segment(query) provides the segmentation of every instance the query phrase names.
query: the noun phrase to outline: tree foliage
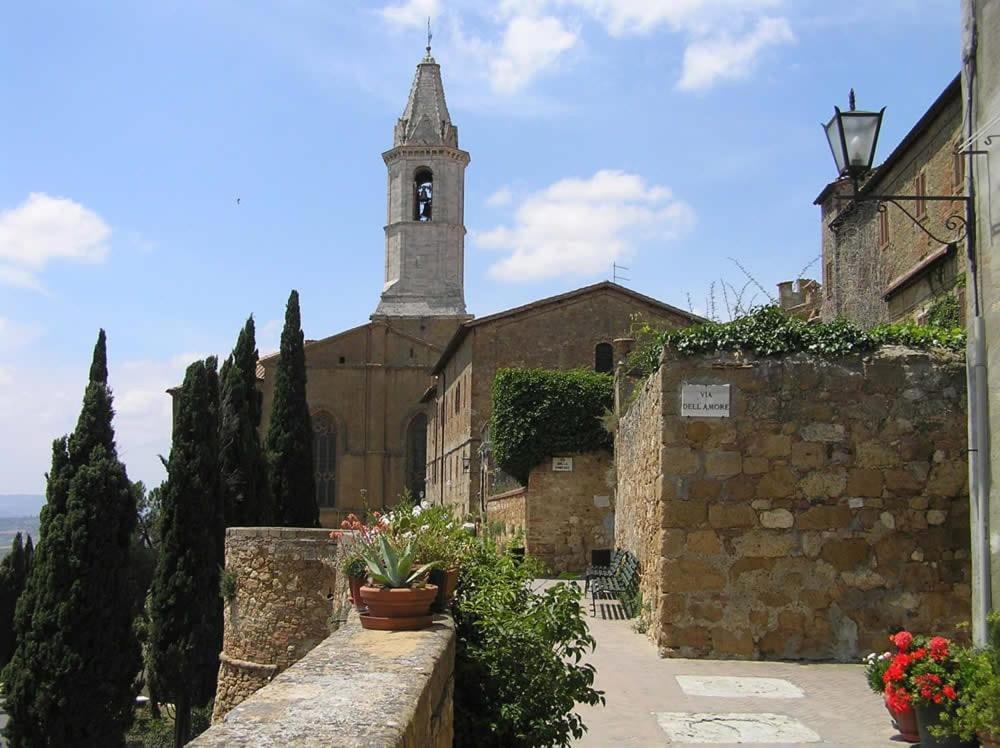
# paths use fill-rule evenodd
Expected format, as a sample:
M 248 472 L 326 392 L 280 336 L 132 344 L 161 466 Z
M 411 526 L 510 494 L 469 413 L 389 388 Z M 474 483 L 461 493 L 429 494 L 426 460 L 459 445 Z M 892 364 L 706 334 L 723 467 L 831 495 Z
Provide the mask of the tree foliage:
M 492 386 L 491 436 L 496 461 L 500 468 L 525 484 L 532 468 L 554 454 L 592 451 L 598 449 L 611 449 L 612 437 L 602 424 L 601 417 L 613 405 L 613 381 L 611 376 L 587 370 L 502 369 L 497 373 Z
M 788 314 L 776 306 L 757 307 L 746 315 L 725 323 L 710 322 L 679 329 L 659 330 L 646 326 L 636 331 L 637 345 L 627 363 L 634 370 L 648 374 L 659 367 L 660 354 L 666 346 L 683 355 L 729 351 L 747 351 L 763 357 L 805 352 L 826 356 L 839 356 L 872 350 L 882 345 L 905 345 L 918 348 L 962 351 L 967 337 L 961 328 L 920 325 L 910 322 L 877 325 L 867 330 L 841 318 L 828 322 L 808 322 Z
M 222 367 L 220 377 L 220 460 L 226 526 L 266 526 L 274 521 L 265 461 L 258 432 L 262 413 L 262 394 L 256 385 L 257 354 L 254 320 L 250 317 L 239 334 L 235 348 Z
M 319 525 L 319 511 L 316 501 L 313 450 L 313 434 L 306 396 L 306 369 L 303 334 L 301 328 L 298 292 L 293 290 L 289 297 L 281 339 L 279 359 L 276 369 L 272 409 L 266 444 L 266 451 L 272 494 L 278 517 L 284 526 L 315 527 Z
M 133 716 L 135 679 L 140 663 L 138 645 L 132 627 L 132 588 L 129 570 L 130 546 L 136 519 L 135 499 L 123 464 L 118 459 L 114 440 L 112 397 L 107 384 L 106 339 L 102 329 L 97 342 L 80 416 L 73 434 L 55 441 L 38 546 L 34 549 L 32 570 L 15 612 L 16 648 L 4 674 L 7 696 L 5 707 L 11 719 L 4 731 L 11 746 L 121 746 Z
M 523 564 L 498 551 L 491 541 L 475 545 L 463 564 L 453 609 L 457 634 L 455 680 L 455 746 L 483 748 L 550 746 L 569 746 L 572 738 L 580 739 L 586 729 L 579 715 L 573 711 L 577 702 L 593 705 L 604 702 L 603 693 L 593 688 L 595 669 L 581 660 L 595 646 L 580 605 L 580 589 L 574 585 L 558 584 L 536 593 L 530 587 L 537 570 L 529 558 Z
M 13 539 L 10 552 L 0 563 L 0 667 L 5 666 L 10 660 L 13 653 L 15 641 L 14 628 L 14 618 L 16 603 L 25 587 L 31 564 L 31 538 L 29 534 L 26 547 L 19 531 Z
M 220 567 L 223 559 L 224 532 L 219 471 L 219 392 L 215 358 L 189 365 L 179 396 L 166 480 L 161 493 L 160 550 L 150 595 L 149 659 L 150 676 L 158 696 L 176 704 L 176 746 L 184 745 L 190 734 L 191 708 L 207 703 L 214 696 L 222 638 L 222 608 L 218 593 Z

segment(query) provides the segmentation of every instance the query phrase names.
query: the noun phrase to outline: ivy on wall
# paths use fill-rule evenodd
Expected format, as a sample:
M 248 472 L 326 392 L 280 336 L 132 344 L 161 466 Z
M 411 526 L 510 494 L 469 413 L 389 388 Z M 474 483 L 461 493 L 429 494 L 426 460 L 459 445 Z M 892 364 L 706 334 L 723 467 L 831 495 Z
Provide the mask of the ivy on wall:
M 492 386 L 491 436 L 495 459 L 500 468 L 526 485 L 530 470 L 554 454 L 591 451 L 612 448 L 612 437 L 602 424 L 601 417 L 613 405 L 613 378 L 609 375 L 586 370 L 559 371 L 555 370 L 509 368 L 498 371 Z
M 646 325 L 636 331 L 637 344 L 627 363 L 634 370 L 647 375 L 658 368 L 661 350 L 666 346 L 683 355 L 741 350 L 764 356 L 770 356 L 804 352 L 827 356 L 838 356 L 872 350 L 882 345 L 902 345 L 926 349 L 936 348 L 959 351 L 965 348 L 965 331 L 958 327 L 919 325 L 911 322 L 878 325 L 866 331 L 843 318 L 828 323 L 808 322 L 788 314 L 775 305 L 753 309 L 749 314 L 726 323 L 711 322 L 675 330 L 659 330 Z

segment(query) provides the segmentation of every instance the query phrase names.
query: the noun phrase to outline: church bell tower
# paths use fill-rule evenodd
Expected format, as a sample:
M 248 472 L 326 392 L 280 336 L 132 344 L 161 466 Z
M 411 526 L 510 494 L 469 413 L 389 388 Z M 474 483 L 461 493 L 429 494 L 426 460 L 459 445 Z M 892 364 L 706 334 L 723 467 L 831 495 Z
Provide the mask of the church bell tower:
M 464 174 L 471 155 L 459 148 L 457 128 L 452 124 L 445 100 L 440 68 L 432 56 L 428 45 L 426 55 L 418 65 L 406 107 L 394 130 L 393 147 L 382 155 L 388 170 L 387 224 L 385 228 L 385 281 L 375 316 L 404 317 L 465 316 L 464 285 Z

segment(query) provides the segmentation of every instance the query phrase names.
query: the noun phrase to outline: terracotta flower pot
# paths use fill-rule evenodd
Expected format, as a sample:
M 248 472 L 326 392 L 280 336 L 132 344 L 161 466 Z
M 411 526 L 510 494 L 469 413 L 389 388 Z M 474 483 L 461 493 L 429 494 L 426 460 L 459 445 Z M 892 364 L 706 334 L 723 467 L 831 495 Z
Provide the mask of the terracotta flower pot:
M 360 590 L 367 580 L 367 576 L 349 576 L 348 579 L 351 601 L 359 611 L 363 610 L 364 606 L 361 600 Z
M 939 705 L 919 705 L 915 708 L 921 748 L 975 748 L 977 740 L 965 741 L 954 735 L 937 738 L 930 732 L 930 728 L 937 725 L 944 710 Z
M 432 609 L 438 611 L 446 611 L 450 605 L 456 589 L 459 577 L 459 570 L 455 568 L 446 570 L 438 569 L 433 569 L 429 574 L 429 581 L 438 587 L 438 593 Z
M 920 738 L 918 733 L 918 729 L 916 715 L 913 709 L 909 707 L 904 710 L 898 710 L 890 706 L 888 694 L 884 695 L 884 703 L 887 710 L 890 714 L 893 725 L 903 739 L 908 742 L 913 743 L 919 742 Z
M 438 586 L 431 584 L 422 587 L 400 588 L 392 588 L 374 587 L 365 585 L 360 588 L 360 598 L 367 607 L 370 615 L 382 618 L 399 618 L 425 616 L 429 614 L 431 605 L 438 594 Z
M 1000 734 L 996 734 L 981 732 L 977 734 L 982 748 L 1000 748 Z

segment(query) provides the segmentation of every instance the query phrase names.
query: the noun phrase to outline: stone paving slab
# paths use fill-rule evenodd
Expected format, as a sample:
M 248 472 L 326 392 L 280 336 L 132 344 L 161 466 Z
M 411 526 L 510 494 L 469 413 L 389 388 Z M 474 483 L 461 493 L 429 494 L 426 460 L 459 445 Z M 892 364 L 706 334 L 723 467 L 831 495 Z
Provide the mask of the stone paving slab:
M 597 669 L 596 686 L 606 692 L 606 707 L 577 707 L 589 730 L 576 745 L 592 748 L 614 748 L 680 745 L 705 748 L 721 746 L 718 734 L 703 743 L 677 742 L 690 739 L 678 733 L 672 738 L 661 724 L 665 714 L 697 715 L 687 721 L 705 720 L 705 715 L 725 716 L 732 721 L 734 715 L 780 715 L 780 724 L 799 724 L 817 737 L 787 737 L 783 743 L 776 743 L 774 734 L 766 736 L 767 742 L 737 742 L 754 738 L 729 729 L 733 741 L 727 744 L 753 748 L 772 748 L 776 745 L 835 746 L 846 748 L 901 748 L 908 744 L 898 739 L 880 698 L 867 689 L 862 665 L 675 659 L 662 659 L 645 635 L 634 632 L 630 621 L 589 615 L 589 600 L 587 621 L 599 646 L 588 659 Z M 726 682 L 751 693 L 763 683 L 769 683 L 768 694 L 732 695 L 692 693 L 681 685 L 695 683 L 711 683 L 718 692 Z M 785 681 L 803 694 L 796 698 L 774 698 L 776 689 L 789 692 L 787 686 L 777 687 L 770 679 Z

